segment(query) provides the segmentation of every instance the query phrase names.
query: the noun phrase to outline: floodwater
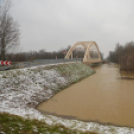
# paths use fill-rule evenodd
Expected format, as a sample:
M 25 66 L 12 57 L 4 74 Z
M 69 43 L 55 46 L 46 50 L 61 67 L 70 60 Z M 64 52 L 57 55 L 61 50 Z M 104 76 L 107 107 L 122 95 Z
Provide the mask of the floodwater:
M 96 72 L 97 73 L 79 82 L 60 92 L 53 97 L 49 100 L 40 104 L 37 109 L 41 111 L 45 114 L 49 114 L 59 116 L 65 118 L 72 119 L 76 119 L 84 121 L 89 121 L 100 122 L 104 124 L 113 124 L 119 126 L 127 126 L 134 127 L 134 80 L 132 79 L 121 79 L 120 74 L 118 68 L 118 66 L 114 64 L 104 64 L 95 68 Z

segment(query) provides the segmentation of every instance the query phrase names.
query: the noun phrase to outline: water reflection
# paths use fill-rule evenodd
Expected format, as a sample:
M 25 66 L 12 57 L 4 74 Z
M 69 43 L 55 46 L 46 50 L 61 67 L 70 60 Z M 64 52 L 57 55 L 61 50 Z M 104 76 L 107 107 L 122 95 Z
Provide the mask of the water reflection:
M 134 79 L 134 71 L 127 71 L 122 70 L 118 71 L 120 72 L 121 79 L 128 79 L 129 80 Z

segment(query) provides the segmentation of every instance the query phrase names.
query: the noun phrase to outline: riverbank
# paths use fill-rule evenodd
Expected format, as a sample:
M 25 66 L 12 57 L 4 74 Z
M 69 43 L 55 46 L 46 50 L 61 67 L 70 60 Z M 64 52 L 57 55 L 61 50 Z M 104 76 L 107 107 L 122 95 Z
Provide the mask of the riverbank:
M 60 125 L 59 126 L 49 125 L 42 121 L 37 120 L 33 119 L 32 120 L 28 119 L 25 119 L 21 117 L 17 116 L 4 113 L 0 113 L 0 134 L 38 134 L 36 133 L 41 134 L 77 134 L 81 133 L 79 134 L 84 134 L 84 132 L 79 132 L 81 131 L 65 128 L 64 126 Z M 87 134 L 96 134 L 94 133 L 90 133 L 90 132 Z
M 134 96 L 134 80 L 132 79 L 125 79 L 121 77 L 118 65 L 116 64 L 103 64 L 103 65 L 95 67 L 96 73 L 92 77 L 88 77 L 77 83 L 71 86 L 65 90 L 61 92 L 56 95 L 51 99 L 39 105 L 38 109 L 46 114 L 57 115 L 55 116 L 61 117 L 66 119 L 77 120 L 75 119 L 80 120 L 88 122 L 97 122 L 104 125 L 109 124 L 109 129 L 112 125 L 116 126 L 120 126 L 120 128 L 127 127 L 129 129 L 128 133 L 133 134 L 134 130 L 130 128 L 134 128 L 134 104 L 133 100 Z
M 95 71 L 86 65 L 78 62 L 79 63 L 75 63 L 50 66 L 43 66 L 31 68 L 15 70 L 6 71 L 4 72 L 0 72 L 0 130 L 2 134 L 6 134 L 6 128 L 8 132 L 9 130 L 9 134 L 14 134 L 14 129 L 20 132 L 18 129 L 18 124 L 22 128 L 21 132 L 23 132 L 23 127 L 26 128 L 24 133 L 32 133 L 37 130 L 40 132 L 34 132 L 37 133 L 41 132 L 43 134 L 42 130 L 40 130 L 40 124 L 42 125 L 44 124 L 49 134 L 51 134 L 51 130 L 52 128 L 52 133 L 56 133 L 60 134 L 64 133 L 64 132 L 58 131 L 58 129 L 64 129 L 65 127 L 65 133 L 67 132 L 69 134 L 73 133 L 82 134 L 80 133 L 90 134 L 94 133 L 101 134 L 123 134 L 127 133 L 132 134 L 134 133 L 134 129 L 127 127 L 117 127 L 110 125 L 102 125 L 101 123 L 91 122 L 87 122 L 76 120 L 70 120 L 51 115 L 44 115 L 35 108 L 39 103 L 50 99 L 53 95 L 66 88 L 73 83 L 75 83 L 88 76 L 92 75 L 93 78 Z M 30 128 L 20 119 L 27 120 L 30 124 Z M 39 124 L 39 126 L 33 122 L 36 120 Z M 18 119 L 14 122 L 14 117 Z M 67 99 L 70 100 L 71 96 Z M 9 115 L 5 115 L 6 112 Z M 2 120 L 5 118 L 5 121 Z M 92 83 L 91 81 L 88 83 Z M 14 128 L 10 126 L 16 127 Z M 27 132 L 27 128 L 29 131 Z M 47 133 L 44 129 L 45 133 Z
M 61 119 L 56 118 L 58 117 L 49 116 L 45 116 L 43 115 L 39 112 L 35 108 L 39 103 L 49 99 L 55 94 L 61 90 L 65 89 L 67 87 L 72 84 L 77 82 L 84 78 L 89 76 L 95 73 L 96 72 L 84 64 L 83 64 L 79 62 L 76 63 L 64 64 L 49 66 L 43 66 L 31 68 L 24 69 L 12 70 L 1 72 L 0 73 L 0 112 L 2 116 L 4 112 L 13 115 L 17 115 L 22 117 L 25 119 L 29 118 L 30 119 L 44 120 L 44 122 L 48 125 L 59 125 L 68 126 L 68 123 L 63 123 L 65 122 Z M 0 132 L 4 134 L 4 131 Z M 69 127 L 71 123 L 69 123 Z M 67 124 L 65 125 L 62 124 Z

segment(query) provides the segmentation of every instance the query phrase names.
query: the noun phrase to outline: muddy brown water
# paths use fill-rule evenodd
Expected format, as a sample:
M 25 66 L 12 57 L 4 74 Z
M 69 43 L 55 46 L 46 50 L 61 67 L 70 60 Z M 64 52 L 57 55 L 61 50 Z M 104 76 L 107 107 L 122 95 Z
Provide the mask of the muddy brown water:
M 100 122 L 106 124 L 113 124 L 119 126 L 125 126 L 134 127 L 134 80 L 132 79 L 122 79 L 120 78 L 120 74 L 118 68 L 118 66 L 114 64 L 105 64 L 95 68 L 96 72 L 97 73 L 79 82 L 60 92 L 53 97 L 49 100 L 40 104 L 37 109 L 40 111 L 44 112 L 45 114 L 49 114 L 59 116 L 65 118 L 72 119 L 76 119 L 84 121 L 91 121 Z

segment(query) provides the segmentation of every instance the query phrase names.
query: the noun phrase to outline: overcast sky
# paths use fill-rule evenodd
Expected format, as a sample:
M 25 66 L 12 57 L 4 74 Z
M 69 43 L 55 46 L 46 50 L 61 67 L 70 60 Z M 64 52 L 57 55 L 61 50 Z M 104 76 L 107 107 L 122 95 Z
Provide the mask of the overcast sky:
M 12 10 L 12 14 L 15 20 L 19 23 L 21 31 L 21 47 L 24 51 L 44 49 L 47 51 L 56 51 L 69 45 L 73 45 L 75 43 L 79 41 L 94 41 L 98 44 L 101 52 L 102 51 L 106 57 L 108 52 L 114 50 L 116 42 L 117 43 L 125 44 L 126 42 L 133 41 L 134 37 L 134 0 L 12 0 L 13 4 Z

